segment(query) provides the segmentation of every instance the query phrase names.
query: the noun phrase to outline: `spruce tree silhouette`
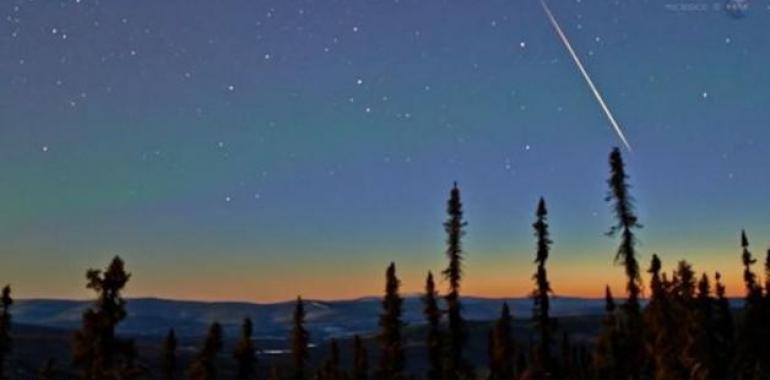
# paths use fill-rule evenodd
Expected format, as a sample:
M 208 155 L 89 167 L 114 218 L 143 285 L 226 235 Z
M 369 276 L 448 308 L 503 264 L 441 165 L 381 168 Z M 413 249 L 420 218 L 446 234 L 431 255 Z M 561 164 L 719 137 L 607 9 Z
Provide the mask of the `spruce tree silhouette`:
M 220 323 L 214 322 L 210 327 L 202 348 L 192 363 L 188 375 L 188 379 L 193 380 L 214 380 L 218 378 L 217 362 L 218 356 L 223 347 L 223 331 Z
M 428 353 L 428 370 L 426 376 L 428 380 L 437 380 L 441 379 L 442 372 L 441 359 L 442 361 L 441 349 L 442 347 L 440 326 L 441 316 L 441 311 L 439 307 L 437 297 L 438 297 L 432 272 L 428 272 L 425 287 L 425 294 L 423 297 L 423 314 L 427 322 L 427 327 L 426 346 Z
M 514 347 L 512 325 L 512 317 L 507 303 L 503 303 L 500 316 L 495 323 L 492 330 L 491 341 L 490 380 L 497 380 L 514 379 L 514 374 L 515 349 Z
M 291 341 L 291 353 L 294 373 L 293 376 L 294 380 L 304 380 L 306 377 L 306 368 L 309 357 L 309 332 L 304 328 L 305 316 L 304 304 L 301 297 L 298 296 L 296 302 L 292 320 Z
M 385 295 L 382 302 L 382 311 L 379 322 L 380 330 L 379 338 L 380 346 L 380 357 L 378 373 L 378 379 L 398 379 L 404 377 L 403 371 L 405 367 L 405 357 L 403 348 L 402 335 L 401 329 L 403 325 L 402 318 L 402 308 L 403 300 L 399 294 L 400 282 L 396 275 L 396 268 L 394 263 L 390 263 L 386 271 L 386 278 Z
M 0 312 L 0 379 L 5 380 L 6 378 L 6 370 L 8 358 L 12 348 L 12 340 L 11 333 L 12 318 L 10 309 L 14 301 L 11 296 L 11 288 L 9 284 L 2 288 L 2 295 L 0 299 L 0 306 L 2 309 Z
M 125 271 L 125 265 L 122 259 L 116 256 L 105 271 L 91 269 L 87 271 L 87 288 L 94 290 L 97 294 L 97 301 L 83 313 L 81 329 L 75 333 L 74 342 L 73 362 L 79 370 L 80 378 L 86 380 L 106 380 L 120 378 L 125 363 L 121 363 L 120 358 L 124 361 L 132 354 L 129 350 L 132 346 L 129 340 L 120 339 L 116 337 L 115 330 L 117 326 L 126 316 L 126 303 L 121 294 L 131 275 Z
M 252 380 L 256 378 L 256 372 L 257 358 L 254 344 L 252 340 L 253 326 L 251 319 L 247 318 L 244 318 L 241 331 L 241 336 L 234 350 L 233 355 L 234 358 L 237 363 L 237 369 L 236 380 Z
M 352 376 L 353 380 L 367 380 L 369 372 L 368 361 L 368 353 L 366 347 L 365 347 L 361 338 L 358 334 L 354 336 L 353 357 L 353 367 Z
M 616 313 L 616 305 L 609 286 L 605 287 L 605 317 L 603 321 L 603 327 L 599 337 L 598 336 L 594 358 L 595 377 L 598 379 L 627 379 L 628 377 L 623 374 L 619 360 L 619 344 L 620 337 L 618 323 L 618 319 Z
M 751 266 L 756 263 L 749 249 L 749 243 L 746 233 L 741 231 L 742 262 L 744 267 L 743 275 L 746 291 L 743 316 L 743 321 L 740 327 L 738 338 L 738 345 L 736 349 L 736 371 L 743 378 L 751 379 L 760 378 L 766 374 L 770 373 L 770 350 L 766 349 L 765 345 L 770 339 L 770 333 L 767 321 L 770 317 L 767 306 L 763 298 L 762 287 L 758 284 L 757 277 L 752 270 Z
M 323 366 L 321 369 L 321 379 L 326 380 L 339 380 L 343 379 L 343 374 L 340 368 L 341 355 L 338 343 L 336 339 L 331 339 L 330 344 L 329 355 L 325 362 L 324 361 Z
M 714 309 L 714 328 L 715 340 L 714 347 L 716 348 L 715 371 L 714 379 L 727 379 L 731 373 L 731 368 L 734 358 L 734 341 L 735 337 L 733 316 L 728 299 L 726 296 L 726 289 L 721 280 L 721 274 L 716 271 L 715 276 L 716 286 L 715 284 L 716 299 Z
M 447 235 L 446 244 L 447 244 L 446 253 L 449 263 L 443 274 L 449 285 L 448 293 L 445 297 L 447 308 L 448 328 L 446 354 L 444 379 L 453 380 L 471 376 L 472 371 L 469 364 L 463 359 L 463 352 L 467 337 L 465 323 L 462 316 L 462 309 L 460 299 L 460 289 L 463 272 L 462 263 L 464 254 L 461 241 L 464 234 L 464 228 L 467 224 L 463 218 L 463 209 L 459 189 L 455 181 L 447 205 L 448 220 L 444 223 L 444 228 Z
M 711 295 L 711 287 L 708 277 L 704 272 L 697 284 L 697 293 L 694 302 L 694 307 L 691 307 L 688 314 L 689 318 L 686 328 L 687 337 L 683 360 L 688 369 L 689 377 L 693 379 L 713 379 L 716 372 L 715 337 L 713 333 L 715 327 L 713 317 L 713 299 Z
M 174 380 L 178 377 L 176 376 L 177 366 L 177 340 L 174 328 L 169 330 L 163 342 L 161 357 L 161 374 L 163 380 Z
M 683 311 L 669 293 L 669 286 L 664 276 L 661 272 L 662 264 L 657 254 L 653 254 L 648 272 L 651 276 L 650 285 L 652 294 L 647 306 L 644 311 L 644 318 L 647 329 L 647 349 L 653 365 L 652 376 L 656 379 L 677 379 L 686 377 L 686 371 L 681 361 L 681 350 L 684 343 L 684 336 L 683 331 L 686 326 L 682 326 L 677 316 L 683 315 Z
M 537 240 L 536 249 L 536 256 L 534 261 L 537 265 L 537 269 L 533 277 L 536 286 L 532 294 L 534 302 L 533 317 L 539 337 L 537 349 L 536 365 L 549 377 L 558 377 L 558 371 L 557 366 L 551 354 L 552 338 L 555 322 L 550 316 L 550 302 L 549 295 L 552 291 L 547 277 L 546 264 L 552 242 L 549 236 L 547 220 L 547 210 L 545 200 L 540 198 L 536 211 L 536 220 L 533 224 L 534 234 Z
M 621 366 L 622 376 L 632 379 L 639 379 L 644 361 L 643 330 L 639 299 L 641 292 L 641 279 L 639 265 L 637 259 L 635 229 L 642 228 L 634 211 L 633 198 L 630 193 L 630 186 L 627 182 L 628 176 L 625 171 L 625 166 L 619 148 L 614 148 L 609 157 L 610 171 L 610 177 L 607 182 L 609 186 L 609 192 L 606 201 L 610 202 L 615 215 L 616 223 L 608 232 L 609 237 L 620 234 L 621 241 L 615 256 L 615 261 L 621 263 L 624 267 L 627 280 L 626 290 L 628 297 L 622 308 L 624 315 L 621 331 L 621 351 L 618 356 L 618 362 Z

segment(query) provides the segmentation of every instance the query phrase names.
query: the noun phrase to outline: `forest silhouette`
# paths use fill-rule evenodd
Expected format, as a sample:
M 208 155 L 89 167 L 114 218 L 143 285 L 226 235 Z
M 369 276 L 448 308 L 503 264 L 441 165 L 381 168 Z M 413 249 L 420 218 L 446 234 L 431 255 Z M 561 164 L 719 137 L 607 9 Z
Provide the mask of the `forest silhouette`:
M 629 179 L 620 149 L 610 152 L 607 200 L 615 220 L 606 235 L 618 240 L 617 250 L 606 258 L 623 268 L 626 279 L 624 296 L 616 300 L 609 286 L 605 287 L 605 311 L 598 336 L 588 339 L 573 339 L 551 314 L 550 307 L 553 293 L 547 267 L 552 241 L 549 231 L 547 202 L 542 198 L 537 202 L 532 226 L 535 245 L 530 338 L 526 340 L 516 339 L 513 330 L 513 317 L 507 303 L 500 304 L 500 316 L 487 329 L 487 363 L 468 359 L 469 323 L 465 319 L 462 293 L 465 222 L 460 187 L 452 185 L 446 207 L 446 268 L 440 273 L 447 285 L 443 295 L 432 273 L 428 272 L 422 297 L 424 323 L 420 358 L 412 358 L 407 351 L 403 305 L 396 263 L 387 265 L 378 332 L 372 336 L 355 336 L 348 340 L 328 339 L 323 358 L 312 358 L 321 352 L 311 344 L 303 298 L 298 296 L 291 316 L 286 357 L 269 362 L 253 339 L 253 321 L 245 317 L 231 353 L 226 352 L 224 328 L 214 321 L 193 354 L 184 361 L 173 325 L 159 344 L 159 367 L 145 365 L 146 355 L 131 337 L 118 335 L 117 326 L 129 317 L 123 292 L 131 278 L 121 257 L 115 257 L 104 270 L 87 270 L 86 287 L 95 293 L 95 300 L 82 315 L 81 327 L 72 336 L 71 363 L 57 363 L 51 358 L 39 363 L 38 379 L 124 380 L 131 379 L 175 379 L 208 380 L 219 379 L 368 380 L 423 379 L 433 380 L 592 379 L 627 380 L 727 379 L 746 380 L 770 379 L 770 248 L 764 263 L 764 284 L 757 274 L 747 235 L 741 230 L 740 245 L 746 298 L 740 307 L 731 308 L 720 273 L 696 273 L 688 261 L 679 261 L 672 273 L 664 273 L 661 258 L 654 253 L 644 275 L 638 256 L 636 232 L 642 227 L 636 215 Z M 14 348 L 13 302 L 10 286 L 5 286 L 0 301 L 0 380 L 17 378 L 10 358 Z M 409 360 L 424 360 L 421 372 L 409 372 Z M 649 297 L 642 299 L 643 279 L 648 278 Z M 44 357 L 46 347 L 37 347 Z M 350 357 L 343 361 L 343 351 Z

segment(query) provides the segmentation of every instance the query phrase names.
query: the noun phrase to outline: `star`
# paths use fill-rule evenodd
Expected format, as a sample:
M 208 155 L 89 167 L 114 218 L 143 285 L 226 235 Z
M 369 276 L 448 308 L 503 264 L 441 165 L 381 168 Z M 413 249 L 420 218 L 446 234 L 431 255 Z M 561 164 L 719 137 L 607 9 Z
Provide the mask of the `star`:
M 42 149 L 43 152 L 48 152 L 49 148 L 48 146 L 43 146 Z
M 703 91 L 702 95 L 701 95 L 703 99 L 707 99 L 709 97 L 709 93 L 707 91 Z
M 521 41 L 519 44 L 520 48 L 524 48 L 526 47 L 526 43 L 525 41 Z

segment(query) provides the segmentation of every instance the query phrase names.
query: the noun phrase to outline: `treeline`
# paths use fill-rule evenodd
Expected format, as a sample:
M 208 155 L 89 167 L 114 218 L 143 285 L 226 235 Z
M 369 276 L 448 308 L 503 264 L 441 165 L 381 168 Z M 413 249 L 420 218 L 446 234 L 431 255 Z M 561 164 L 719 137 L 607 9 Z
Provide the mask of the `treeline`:
M 660 258 L 653 254 L 646 272 L 649 277 L 649 295 L 643 303 L 643 271 L 637 250 L 636 231 L 642 227 L 637 218 L 621 152 L 615 148 L 609 156 L 610 172 L 607 198 L 616 222 L 606 234 L 619 240 L 613 260 L 623 268 L 626 276 L 625 298 L 617 305 L 610 288 L 606 286 L 606 310 L 600 335 L 593 341 L 577 341 L 559 330 L 558 321 L 550 315 L 551 284 L 546 270 L 551 248 L 546 201 L 541 198 L 537 204 L 532 225 L 535 245 L 531 319 L 534 333 L 527 342 L 514 340 L 511 311 L 504 302 L 499 316 L 488 332 L 488 364 L 476 365 L 467 359 L 468 327 L 463 315 L 461 291 L 464 253 L 462 242 L 466 227 L 460 190 L 456 183 L 450 191 L 445 222 L 447 267 L 440 274 L 447 284 L 446 293 L 439 294 L 433 273 L 427 273 L 422 301 L 426 327 L 423 334 L 428 368 L 422 373 L 408 373 L 402 313 L 403 301 L 395 263 L 390 263 L 385 272 L 385 290 L 379 322 L 377 358 L 371 358 L 362 336 L 353 337 L 351 366 L 342 367 L 339 342 L 330 339 L 327 358 L 311 369 L 310 335 L 306 328 L 303 298 L 297 297 L 290 330 L 290 365 L 259 364 L 271 368 L 268 377 L 273 380 L 389 380 L 423 378 L 430 380 L 588 379 L 631 380 L 723 379 L 750 380 L 770 379 L 770 248 L 764 263 L 764 285 L 756 273 L 747 235 L 741 232 L 740 243 L 746 296 L 742 308 L 733 313 L 720 274 L 696 273 L 688 262 L 680 261 L 671 273 L 664 272 Z M 176 334 L 172 328 L 162 342 L 161 366 L 154 374 L 140 363 L 135 341 L 116 335 L 116 326 L 128 316 L 122 292 L 130 278 L 122 260 L 117 256 L 105 270 L 88 270 L 87 287 L 96 293 L 96 301 L 83 314 L 81 328 L 74 334 L 72 366 L 77 378 L 84 380 L 171 379 L 211 380 L 225 377 L 218 367 L 225 347 L 221 324 L 213 323 L 190 364 L 180 368 Z M 246 317 L 231 356 L 236 380 L 258 379 L 258 349 L 252 338 L 252 321 Z M 11 329 L 11 290 L 7 285 L 2 292 L 0 315 L 0 379 L 8 379 L 7 359 L 12 348 Z M 59 379 L 60 375 L 50 359 L 40 367 L 39 379 Z

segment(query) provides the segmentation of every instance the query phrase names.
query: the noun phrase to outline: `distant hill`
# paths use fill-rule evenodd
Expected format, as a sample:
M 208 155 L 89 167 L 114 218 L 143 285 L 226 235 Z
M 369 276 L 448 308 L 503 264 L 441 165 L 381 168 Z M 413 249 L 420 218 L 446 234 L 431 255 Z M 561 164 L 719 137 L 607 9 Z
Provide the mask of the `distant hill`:
M 253 318 L 256 337 L 260 339 L 282 339 L 287 335 L 289 321 L 294 302 L 263 304 L 239 302 L 212 302 L 184 301 L 150 298 L 128 299 L 128 317 L 120 326 L 120 333 L 136 336 L 162 336 L 172 326 L 180 336 L 194 337 L 203 334 L 211 322 L 218 321 L 225 327 L 226 332 L 234 332 L 245 316 Z M 370 297 L 352 300 L 330 301 L 306 301 L 308 327 L 315 339 L 321 340 L 330 337 L 343 337 L 355 334 L 367 335 L 376 332 L 381 299 Z M 90 305 L 91 301 L 32 299 L 18 301 L 13 310 L 15 321 L 23 324 L 70 330 L 79 328 L 82 311 Z M 468 320 L 488 321 L 496 318 L 504 301 L 511 307 L 515 318 L 526 319 L 531 317 L 532 302 L 529 298 L 497 299 L 463 297 L 464 314 Z M 557 317 L 574 316 L 595 316 L 603 313 L 603 300 L 566 297 L 554 297 L 551 306 L 552 314 Z M 411 296 L 405 298 L 405 311 L 404 320 L 411 325 L 423 324 L 422 307 L 419 297 Z

